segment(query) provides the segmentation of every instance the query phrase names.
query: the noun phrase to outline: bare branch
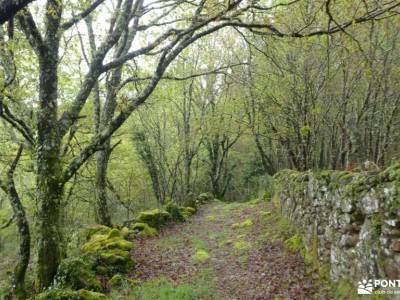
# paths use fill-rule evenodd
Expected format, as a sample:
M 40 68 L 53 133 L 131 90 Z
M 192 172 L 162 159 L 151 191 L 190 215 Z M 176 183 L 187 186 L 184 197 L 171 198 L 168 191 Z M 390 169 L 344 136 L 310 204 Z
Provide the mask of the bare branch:
M 95 2 L 91 4 L 88 8 L 77 15 L 72 17 L 71 19 L 61 25 L 62 30 L 66 30 L 70 28 L 77 23 L 86 17 L 90 14 L 95 10 L 97 9 L 97 7 L 101 5 L 105 0 L 96 0 Z

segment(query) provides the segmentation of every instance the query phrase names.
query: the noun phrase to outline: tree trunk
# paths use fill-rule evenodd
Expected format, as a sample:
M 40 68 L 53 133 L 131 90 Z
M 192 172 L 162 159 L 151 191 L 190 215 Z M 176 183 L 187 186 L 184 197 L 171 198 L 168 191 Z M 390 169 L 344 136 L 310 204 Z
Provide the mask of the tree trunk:
M 36 178 L 38 207 L 37 224 L 38 239 L 37 243 L 37 264 L 36 287 L 39 292 L 52 284 L 58 268 L 61 258 L 61 253 L 60 248 L 62 237 L 59 224 L 60 218 L 60 205 L 63 192 L 63 188 L 60 180 L 60 176 L 62 171 L 60 155 L 61 141 L 59 134 L 57 116 L 57 104 L 58 76 L 57 72 L 58 62 L 58 40 L 52 40 L 48 42 L 45 53 L 39 57 L 40 75 L 39 95 L 40 103 L 38 118 L 38 135 L 36 145 L 36 155 L 37 165 Z M 51 44 L 55 48 L 50 48 Z
M 13 292 L 18 300 L 25 300 L 27 297 L 25 287 L 25 276 L 30 258 L 30 231 L 28 221 L 26 217 L 25 210 L 21 202 L 15 186 L 13 177 L 15 169 L 22 153 L 23 147 L 21 146 L 13 163 L 8 173 L 8 183 L 7 188 L 10 201 L 16 221 L 20 240 L 20 242 L 16 265 L 14 269 L 13 282 L 12 281 Z
M 105 149 L 98 152 L 97 154 L 96 177 L 96 222 L 100 224 L 108 226 L 112 226 L 111 217 L 109 211 L 107 193 L 107 171 L 110 154 L 110 143 L 109 139 L 104 147 Z

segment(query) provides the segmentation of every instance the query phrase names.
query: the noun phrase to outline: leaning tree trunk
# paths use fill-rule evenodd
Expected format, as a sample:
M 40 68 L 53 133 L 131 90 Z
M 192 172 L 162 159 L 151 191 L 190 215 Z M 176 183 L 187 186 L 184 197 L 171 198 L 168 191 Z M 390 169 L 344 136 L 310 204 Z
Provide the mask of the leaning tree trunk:
M 14 183 L 14 172 L 22 153 L 23 148 L 21 146 L 13 163 L 8 172 L 8 178 L 7 191 L 13 211 L 14 217 L 16 220 L 20 242 L 17 258 L 17 262 L 14 269 L 12 284 L 12 290 L 18 300 L 25 300 L 27 297 L 25 287 L 25 276 L 30 258 L 30 231 L 28 221 L 26 217 L 25 210 L 21 202 Z

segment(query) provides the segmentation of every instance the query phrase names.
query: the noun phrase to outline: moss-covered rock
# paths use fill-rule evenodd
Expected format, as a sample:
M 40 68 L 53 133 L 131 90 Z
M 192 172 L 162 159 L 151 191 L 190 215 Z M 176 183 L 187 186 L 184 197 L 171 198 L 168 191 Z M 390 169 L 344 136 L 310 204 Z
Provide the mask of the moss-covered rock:
M 105 300 L 108 298 L 104 294 L 91 291 L 83 289 L 82 289 L 78 291 L 79 296 L 79 300 Z
M 123 227 L 121 230 L 121 234 L 124 239 L 133 239 L 135 235 L 135 232 L 129 228 L 127 227 Z
M 186 208 L 185 206 L 185 210 L 192 215 L 194 215 L 197 211 L 197 209 L 196 208 L 191 206 L 187 206 Z
M 104 235 L 94 235 L 88 242 L 83 245 L 82 250 L 85 252 L 92 252 L 101 250 L 112 249 L 120 249 L 124 250 L 129 251 L 133 249 L 133 243 L 129 241 L 123 239 L 121 236 L 117 237 L 114 236 L 112 237 Z
M 132 229 L 138 237 L 144 238 L 147 237 L 153 237 L 157 235 L 158 233 L 156 229 L 149 226 L 148 224 L 144 223 L 134 223 L 131 228 L 133 228 Z
M 118 229 L 114 228 L 113 229 L 112 228 L 108 234 L 108 238 L 113 239 L 111 238 L 116 238 L 121 237 L 121 233 Z
M 191 215 L 195 214 L 197 211 L 198 210 L 194 207 L 185 207 L 185 211 L 189 213 Z
M 86 261 L 81 257 L 72 257 L 63 260 L 60 265 L 55 279 L 57 286 L 61 288 L 81 289 L 84 288 L 97 291 L 101 289 L 101 285 L 100 281 L 96 277 L 96 275 L 87 261 Z
M 122 233 L 117 229 L 112 229 L 105 235 L 96 234 L 92 236 L 90 240 L 82 246 L 82 250 L 89 258 L 89 256 L 94 260 L 93 269 L 99 274 L 106 275 L 104 274 L 111 275 L 120 272 L 124 272 L 134 264 L 130 256 L 130 251 L 133 247 L 133 243 L 124 239 Z
M 115 274 L 108 282 L 108 286 L 114 288 L 122 286 L 125 280 L 124 276 L 120 274 Z
M 198 195 L 197 199 L 200 204 L 204 204 L 212 200 L 213 199 L 213 195 L 211 193 L 207 192 L 206 193 L 202 193 Z
M 169 221 L 171 217 L 169 213 L 165 211 L 158 209 L 153 209 L 155 210 L 144 211 L 139 213 L 138 217 L 136 219 L 137 222 L 142 223 L 146 223 L 152 227 L 158 229 L 159 229 Z
M 88 227 L 86 230 L 86 238 L 89 239 L 94 235 L 96 234 L 101 235 L 105 235 L 109 234 L 109 233 L 112 229 L 112 228 L 102 225 L 93 225 L 95 226 Z
M 70 289 L 66 289 L 54 288 L 41 293 L 36 295 L 33 299 L 36 300 L 80 300 L 79 293 Z

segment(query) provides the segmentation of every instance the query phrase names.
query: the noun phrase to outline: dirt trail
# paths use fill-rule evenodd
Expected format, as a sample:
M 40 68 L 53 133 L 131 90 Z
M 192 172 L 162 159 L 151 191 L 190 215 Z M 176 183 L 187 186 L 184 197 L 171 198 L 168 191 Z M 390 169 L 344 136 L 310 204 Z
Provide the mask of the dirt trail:
M 183 224 L 178 224 L 163 230 L 158 237 L 136 241 L 136 247 L 132 254 L 137 263 L 131 277 L 141 284 L 157 279 L 162 278 L 172 283 L 175 288 L 184 285 L 192 289 L 200 288 L 203 292 L 195 296 L 195 299 L 327 299 L 320 290 L 316 277 L 305 264 L 301 256 L 295 253 L 289 253 L 284 250 L 279 232 L 276 228 L 278 218 L 271 208 L 271 204 L 250 202 L 228 204 L 220 202 L 213 202 L 203 207 L 190 221 Z

